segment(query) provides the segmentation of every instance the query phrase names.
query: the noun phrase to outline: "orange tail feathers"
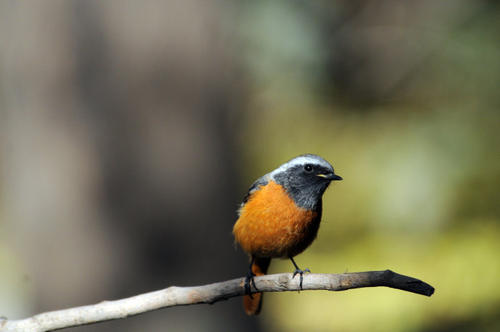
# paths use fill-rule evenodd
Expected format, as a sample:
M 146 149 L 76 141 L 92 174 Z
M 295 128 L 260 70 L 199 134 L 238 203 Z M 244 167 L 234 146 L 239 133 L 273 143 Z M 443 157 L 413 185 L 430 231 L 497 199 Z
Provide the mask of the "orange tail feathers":
M 255 293 L 250 296 L 246 294 L 243 298 L 243 304 L 245 311 L 247 315 L 256 315 L 260 312 L 262 305 L 262 301 L 263 293 Z M 271 260 L 270 258 L 260 258 L 256 257 L 252 265 L 252 271 L 255 276 L 260 276 L 266 274 Z

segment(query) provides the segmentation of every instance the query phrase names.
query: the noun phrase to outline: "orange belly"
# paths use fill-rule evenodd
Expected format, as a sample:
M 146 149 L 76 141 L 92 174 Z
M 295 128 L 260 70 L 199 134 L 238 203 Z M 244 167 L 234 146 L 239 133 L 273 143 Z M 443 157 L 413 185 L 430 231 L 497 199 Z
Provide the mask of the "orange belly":
M 319 227 L 320 217 L 317 212 L 307 210 L 296 206 L 292 199 L 281 186 L 271 180 L 267 185 L 263 186 L 252 195 L 240 211 L 240 216 L 233 228 L 235 238 L 245 252 L 259 257 L 286 258 L 295 256 L 309 246 L 316 236 Z

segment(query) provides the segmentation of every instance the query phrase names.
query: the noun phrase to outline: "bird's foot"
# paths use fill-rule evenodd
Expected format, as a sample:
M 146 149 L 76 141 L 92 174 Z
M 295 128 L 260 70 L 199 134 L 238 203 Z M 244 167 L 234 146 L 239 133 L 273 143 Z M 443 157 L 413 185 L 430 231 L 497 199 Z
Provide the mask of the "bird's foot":
M 300 285 L 299 289 L 302 290 L 303 278 L 303 274 L 306 273 L 311 273 L 310 269 L 308 268 L 302 270 L 298 268 L 296 268 L 293 274 L 292 278 L 294 278 L 298 273 L 300 276 Z
M 253 299 L 251 291 L 251 290 L 252 285 L 256 290 L 257 288 L 255 284 L 255 279 L 254 281 L 255 274 L 250 270 L 247 274 L 245 280 L 244 286 L 245 290 L 245 294 L 249 296 L 252 300 Z

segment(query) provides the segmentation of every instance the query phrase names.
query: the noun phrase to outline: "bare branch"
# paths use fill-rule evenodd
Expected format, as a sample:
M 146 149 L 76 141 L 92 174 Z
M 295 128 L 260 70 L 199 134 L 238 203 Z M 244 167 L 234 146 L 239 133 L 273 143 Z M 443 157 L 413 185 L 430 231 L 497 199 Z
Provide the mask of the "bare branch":
M 168 288 L 114 301 L 105 301 L 96 304 L 43 313 L 21 320 L 14 320 L 0 319 L 0 331 L 48 331 L 105 321 L 124 318 L 167 307 L 206 303 L 211 304 L 224 299 L 244 295 L 244 278 L 241 278 L 202 286 L 186 287 L 177 287 L 173 286 Z M 385 286 L 428 296 L 433 294 L 434 288 L 426 283 L 414 278 L 398 274 L 389 270 L 352 273 L 336 274 L 310 274 L 304 275 L 303 284 L 303 290 L 318 290 L 341 291 L 355 288 Z M 299 277 L 293 278 L 291 273 L 285 273 L 255 277 L 255 284 L 260 292 L 270 292 L 297 291 L 299 286 Z

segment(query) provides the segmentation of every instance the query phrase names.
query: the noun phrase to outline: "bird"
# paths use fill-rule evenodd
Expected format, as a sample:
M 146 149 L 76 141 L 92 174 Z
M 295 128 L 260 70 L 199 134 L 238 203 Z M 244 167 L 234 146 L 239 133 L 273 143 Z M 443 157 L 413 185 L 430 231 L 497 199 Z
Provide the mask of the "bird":
M 286 162 L 275 169 L 259 178 L 251 185 L 238 210 L 238 218 L 233 227 L 233 233 L 235 240 L 249 257 L 250 265 L 245 281 L 245 294 L 242 301 L 247 315 L 257 315 L 261 311 L 263 293 L 251 293 L 252 286 L 256 289 L 253 277 L 266 274 L 272 258 L 290 259 L 295 268 L 293 276 L 300 275 L 300 289 L 302 289 L 303 274 L 311 271 L 307 269 L 301 270 L 293 258 L 305 250 L 315 240 L 319 227 L 322 214 L 322 196 L 332 181 L 343 180 L 340 176 L 335 174 L 333 166 L 320 156 L 312 154 L 302 154 Z

